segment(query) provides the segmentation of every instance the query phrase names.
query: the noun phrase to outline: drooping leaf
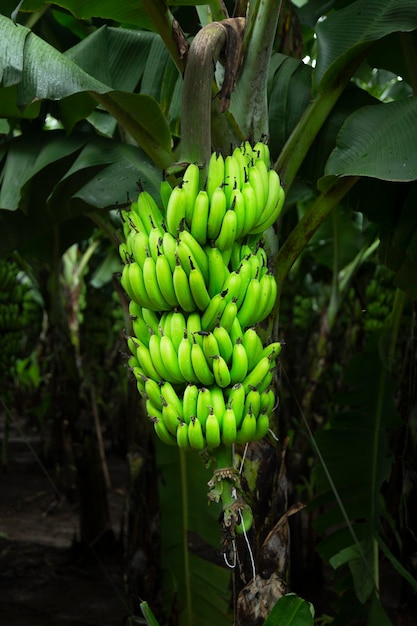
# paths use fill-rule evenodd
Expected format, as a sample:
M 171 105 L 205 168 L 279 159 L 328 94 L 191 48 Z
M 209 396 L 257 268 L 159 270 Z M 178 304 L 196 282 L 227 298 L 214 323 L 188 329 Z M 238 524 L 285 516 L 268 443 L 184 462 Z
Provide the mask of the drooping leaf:
M 337 145 L 327 161 L 324 178 L 319 181 L 319 185 L 323 190 L 328 182 L 327 177 L 338 176 L 367 176 L 385 180 L 406 182 L 417 179 L 417 160 L 414 135 L 409 130 L 417 125 L 417 98 L 412 97 L 394 102 L 365 107 L 358 110 L 350 116 L 342 127 L 337 139 Z
M 321 91 L 327 88 L 336 78 L 347 64 L 367 50 L 373 42 L 397 31 L 408 32 L 417 28 L 417 6 L 414 0 L 358 0 L 328 15 L 316 25 L 317 42 L 317 62 L 313 78 L 314 88 Z

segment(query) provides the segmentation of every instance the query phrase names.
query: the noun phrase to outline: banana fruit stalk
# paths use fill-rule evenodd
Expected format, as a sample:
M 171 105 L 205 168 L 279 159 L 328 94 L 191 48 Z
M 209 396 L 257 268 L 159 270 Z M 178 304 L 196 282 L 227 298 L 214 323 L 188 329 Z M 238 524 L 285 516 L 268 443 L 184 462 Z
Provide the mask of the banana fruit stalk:
M 123 265 L 121 283 L 129 299 L 133 334 L 127 341 L 131 355 L 129 362 L 157 436 L 167 444 L 195 450 L 222 450 L 235 444 L 243 444 L 263 438 L 269 430 L 269 419 L 276 405 L 273 378 L 281 346 L 277 341 L 264 346 L 256 327 L 269 316 L 275 304 L 277 288 L 261 236 L 279 217 L 285 197 L 278 175 L 270 166 L 269 150 L 264 142 L 252 146 L 247 141 L 225 158 L 215 152 L 210 160 L 206 185 L 201 188 L 199 168 L 194 164 L 189 165 L 180 184 L 172 190 L 165 181 L 161 186 L 161 209 L 148 192 L 142 191 L 129 210 L 122 212 L 125 241 L 118 247 Z

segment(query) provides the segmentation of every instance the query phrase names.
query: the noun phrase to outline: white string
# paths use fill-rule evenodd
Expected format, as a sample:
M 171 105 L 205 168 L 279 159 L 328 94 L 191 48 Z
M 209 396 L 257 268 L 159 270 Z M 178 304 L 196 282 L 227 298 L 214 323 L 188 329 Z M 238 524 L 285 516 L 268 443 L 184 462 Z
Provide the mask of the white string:
M 240 510 L 242 529 L 243 529 L 243 533 L 247 546 L 250 557 L 251 564 L 252 568 L 252 572 L 253 580 L 255 580 L 256 576 L 256 571 L 254 559 L 252 551 L 247 534 L 245 527 L 244 520 L 243 516 L 241 511 Z

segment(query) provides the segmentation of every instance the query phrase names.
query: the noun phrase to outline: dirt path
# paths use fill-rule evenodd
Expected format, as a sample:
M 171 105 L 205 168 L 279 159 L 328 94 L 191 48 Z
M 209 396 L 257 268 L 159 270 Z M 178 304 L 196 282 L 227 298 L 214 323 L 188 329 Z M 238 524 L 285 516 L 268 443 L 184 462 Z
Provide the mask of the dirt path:
M 123 588 L 123 551 L 119 544 L 110 554 L 99 557 L 92 551 L 88 556 L 78 554 L 72 546 L 77 534 L 77 511 L 66 502 L 58 500 L 53 488 L 20 434 L 13 430 L 10 440 L 10 460 L 7 472 L 0 476 L 0 626 L 118 626 L 124 623 L 129 613 L 129 604 Z M 108 458 L 111 475 L 112 487 L 109 497 L 113 530 L 118 538 L 125 499 L 127 473 L 124 459 L 112 458 Z M 36 440 L 31 433 L 25 433 L 31 440 L 36 448 Z

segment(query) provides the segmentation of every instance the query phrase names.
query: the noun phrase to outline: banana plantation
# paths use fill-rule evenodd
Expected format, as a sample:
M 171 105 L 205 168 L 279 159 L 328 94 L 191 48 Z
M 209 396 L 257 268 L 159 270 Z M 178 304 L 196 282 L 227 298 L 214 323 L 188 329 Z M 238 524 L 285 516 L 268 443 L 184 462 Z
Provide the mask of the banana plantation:
M 215 626 L 411 626 L 417 623 L 417 7 L 415 0 L 123 0 L 3 0 L 0 7 L 0 430 L 0 622 L 6 626 L 84 625 Z

